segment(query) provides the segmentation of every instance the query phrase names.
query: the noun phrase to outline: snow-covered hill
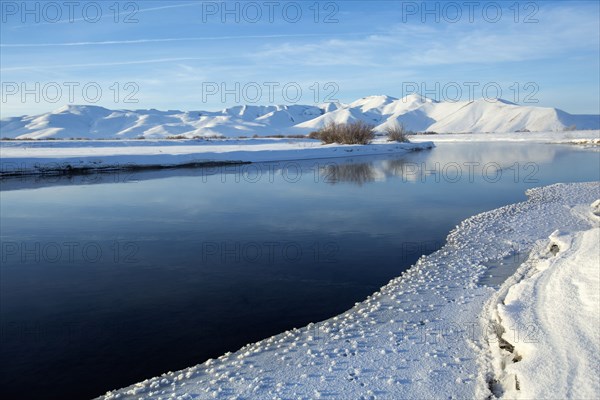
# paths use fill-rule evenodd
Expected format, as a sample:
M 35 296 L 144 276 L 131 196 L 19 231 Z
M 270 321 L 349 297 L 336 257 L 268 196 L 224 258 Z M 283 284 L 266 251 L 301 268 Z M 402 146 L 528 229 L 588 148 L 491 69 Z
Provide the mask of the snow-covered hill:
M 296 105 L 261 106 L 248 105 L 231 107 L 217 112 L 204 111 L 112 110 L 97 106 L 69 105 L 41 115 L 6 118 L 0 121 L 0 136 L 4 138 L 138 138 L 162 138 L 181 135 L 188 137 L 205 136 L 222 136 L 226 137 L 306 134 L 321 127 L 330 122 L 344 123 L 360 120 L 375 126 L 377 131 L 384 131 L 386 127 L 399 122 L 412 131 L 434 131 L 440 133 L 540 131 L 562 131 L 566 129 L 600 129 L 600 115 L 573 115 L 554 108 L 522 106 L 500 99 L 493 101 L 486 99 L 461 102 L 439 102 L 417 94 L 412 94 L 401 99 L 385 96 L 368 96 L 348 104 L 326 103 L 318 106 Z

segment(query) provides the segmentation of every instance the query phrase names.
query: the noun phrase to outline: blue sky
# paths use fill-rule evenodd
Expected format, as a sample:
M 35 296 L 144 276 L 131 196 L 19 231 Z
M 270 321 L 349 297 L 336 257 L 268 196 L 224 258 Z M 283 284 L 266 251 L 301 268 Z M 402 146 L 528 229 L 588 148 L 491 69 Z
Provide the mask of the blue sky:
M 557 107 L 571 113 L 600 113 L 600 13 L 598 1 L 528 2 L 451 2 L 337 1 L 261 1 L 251 2 L 149 1 L 63 2 L 29 2 L 25 11 L 22 2 L 2 1 L 1 47 L 2 117 L 50 111 L 68 103 L 101 105 L 110 108 L 145 108 L 198 110 L 215 110 L 241 104 L 312 104 L 331 99 L 348 102 L 367 95 L 384 94 L 399 98 L 414 90 L 415 83 L 421 93 L 440 100 L 494 97 L 499 87 L 505 99 L 522 104 Z M 23 88 L 31 91 L 23 99 Z M 500 15 L 495 5 L 502 4 Z

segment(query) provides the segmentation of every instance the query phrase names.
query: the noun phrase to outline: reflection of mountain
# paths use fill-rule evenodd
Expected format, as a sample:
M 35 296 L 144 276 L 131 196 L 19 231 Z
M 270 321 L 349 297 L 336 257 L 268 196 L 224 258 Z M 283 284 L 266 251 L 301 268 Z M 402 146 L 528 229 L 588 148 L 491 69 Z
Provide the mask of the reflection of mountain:
M 399 123 L 413 131 L 460 132 L 561 131 L 567 128 L 588 129 L 600 129 L 600 115 L 573 115 L 554 108 L 521 106 L 502 100 L 491 101 L 484 99 L 460 102 L 440 102 L 415 94 L 400 99 L 387 96 L 368 96 L 348 104 L 328 103 L 317 106 L 293 105 L 265 106 L 237 106 L 215 112 L 201 111 L 190 112 L 147 110 L 110 110 L 96 106 L 66 106 L 45 114 L 4 119 L 0 123 L 0 136 L 11 138 L 134 138 L 138 137 L 153 138 L 182 135 L 186 137 L 205 136 L 222 136 L 229 137 L 284 134 L 306 134 L 322 127 L 330 122 L 345 123 L 361 120 L 376 127 L 377 131 L 383 132 L 386 127 Z
M 473 162 L 483 164 L 494 162 L 505 168 L 509 167 L 515 163 L 525 163 L 529 162 L 540 163 L 552 162 L 560 148 L 555 145 L 544 144 L 534 145 L 509 143 L 505 142 L 495 142 L 491 143 L 471 144 L 467 146 L 461 145 L 457 143 L 443 146 L 443 151 L 436 151 L 434 155 L 435 161 L 444 164 L 455 162 L 463 163 L 466 162 Z
M 485 173 L 491 177 L 497 170 L 506 170 L 505 175 L 519 178 L 524 178 L 541 165 L 552 162 L 555 158 L 558 150 L 556 146 L 539 144 L 534 146 L 516 145 L 509 143 L 478 144 L 473 143 L 466 146 L 462 144 L 447 144 L 431 152 L 404 155 L 397 158 L 390 158 L 361 163 L 341 164 L 332 163 L 319 169 L 323 181 L 331 184 L 342 183 L 351 183 L 362 185 L 369 182 L 385 180 L 394 177 L 400 178 L 404 182 L 414 182 L 435 179 L 434 175 L 438 174 L 438 179 L 454 179 L 460 173 L 460 179 L 469 179 L 469 174 L 481 177 Z

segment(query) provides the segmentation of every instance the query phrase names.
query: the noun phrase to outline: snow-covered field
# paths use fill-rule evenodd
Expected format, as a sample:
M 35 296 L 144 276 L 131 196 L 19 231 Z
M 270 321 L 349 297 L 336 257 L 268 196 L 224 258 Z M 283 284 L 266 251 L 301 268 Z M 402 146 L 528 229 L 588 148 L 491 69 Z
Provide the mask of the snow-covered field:
M 227 137 L 307 134 L 331 122 L 346 123 L 361 121 L 374 126 L 376 131 L 383 132 L 387 127 L 400 124 L 413 131 L 434 131 L 440 133 L 543 131 L 560 132 L 569 129 L 600 129 L 600 115 L 573 115 L 556 108 L 518 105 L 502 99 L 479 99 L 472 101 L 457 101 L 439 102 L 418 94 L 411 94 L 400 99 L 384 95 L 368 96 L 347 104 L 332 102 L 316 105 L 276 105 L 268 106 L 240 105 L 219 111 L 139 110 L 111 110 L 96 106 L 69 105 L 41 115 L 13 117 L 0 120 L 0 138 L 77 138 L 98 139 L 139 137 L 157 139 L 171 136 L 200 137 L 220 136 Z
M 242 163 L 268 161 L 282 161 L 306 159 L 333 158 L 364 155 L 375 155 L 404 152 L 428 149 L 433 147 L 433 143 L 429 141 L 417 143 L 391 143 L 381 139 L 368 145 L 340 145 L 336 144 L 322 145 L 320 141 L 307 139 L 231 139 L 227 140 L 164 140 L 62 141 L 5 141 L 0 144 L 0 155 L 1 163 L 0 176 L 5 175 L 47 173 L 81 170 L 109 170 L 129 168 L 166 167 L 215 163 Z
M 348 311 L 331 319 L 283 333 L 181 371 L 171 372 L 105 395 L 103 399 L 142 398 L 164 399 L 247 398 L 270 399 L 286 398 L 411 399 L 447 398 L 486 398 L 492 394 L 507 398 L 580 398 L 599 394 L 598 347 L 598 219 L 589 206 L 600 197 L 600 183 L 558 184 L 528 191 L 528 200 L 474 216 L 462 222 L 448 237 L 447 244 L 440 250 L 419 260 L 412 268 Z M 492 261 L 519 257 L 525 254 L 532 255 L 499 290 L 481 283 L 493 271 L 489 266 Z M 513 260 L 506 264 L 518 266 L 524 259 Z

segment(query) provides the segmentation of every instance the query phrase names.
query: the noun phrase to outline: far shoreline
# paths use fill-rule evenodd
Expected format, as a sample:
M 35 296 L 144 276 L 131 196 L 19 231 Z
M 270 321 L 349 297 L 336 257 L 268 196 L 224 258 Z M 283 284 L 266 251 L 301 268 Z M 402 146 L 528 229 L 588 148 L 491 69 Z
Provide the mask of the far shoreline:
M 158 141 L 154 145 L 138 146 L 135 140 L 114 141 L 114 146 L 95 146 L 89 141 L 81 141 L 92 146 L 77 146 L 78 142 L 74 141 L 59 142 L 54 140 L 43 142 L 35 142 L 36 145 L 29 147 L 30 141 L 19 142 L 9 141 L 10 145 L 0 147 L 1 164 L 0 178 L 33 175 L 71 175 L 103 172 L 153 170 L 183 168 L 215 167 L 233 165 L 241 165 L 260 162 L 292 161 L 390 154 L 399 154 L 430 149 L 434 148 L 434 142 L 404 143 L 375 141 L 366 145 L 347 145 L 333 144 L 323 145 L 318 141 L 297 139 L 272 141 L 227 139 L 218 142 L 204 141 L 191 143 L 175 144 Z M 68 146 L 53 146 L 57 144 L 65 144 Z

